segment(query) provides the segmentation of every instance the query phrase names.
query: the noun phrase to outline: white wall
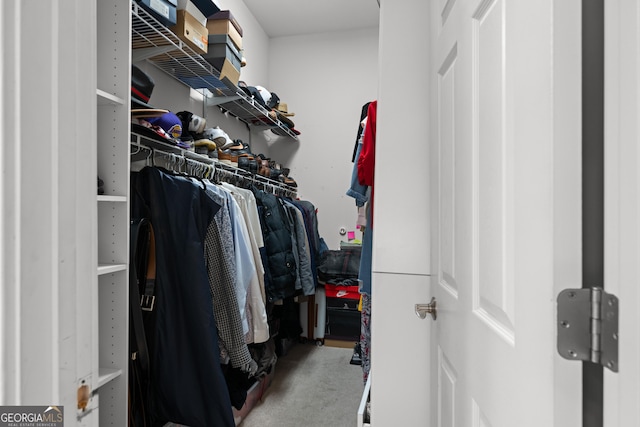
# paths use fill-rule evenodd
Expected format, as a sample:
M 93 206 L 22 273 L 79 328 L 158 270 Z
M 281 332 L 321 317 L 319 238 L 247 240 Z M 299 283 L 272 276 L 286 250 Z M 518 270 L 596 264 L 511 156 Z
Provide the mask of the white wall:
M 429 137 L 430 133 L 429 108 L 431 100 L 429 55 L 430 3 L 411 0 L 381 1 L 380 18 L 380 79 L 377 122 L 372 282 L 371 359 L 372 396 L 371 401 L 372 419 L 376 425 L 384 426 L 398 424 L 398 413 L 411 425 L 430 425 L 430 385 L 429 368 L 432 355 L 429 350 L 432 322 L 418 319 L 414 313 L 414 304 L 430 300 L 431 292 L 429 281 L 430 265 L 429 174 L 430 168 Z M 408 360 L 422 362 L 417 366 L 413 363 L 402 363 L 403 357 L 398 354 L 412 354 Z
M 152 106 L 175 111 L 187 110 L 207 118 L 207 127 L 219 126 L 227 132 L 232 139 L 238 138 L 250 144 L 253 153 L 262 153 L 291 170 L 290 175 L 298 182 L 299 197 L 313 203 L 318 209 L 319 231 L 330 249 L 338 249 L 341 240 L 346 240 L 346 236 L 339 236 L 341 226 L 361 237 L 355 226 L 357 213 L 354 199 L 345 195 L 349 187 L 353 165 L 351 161 L 362 105 L 376 98 L 378 83 L 378 28 L 371 28 L 343 32 L 284 37 L 270 39 L 241 0 L 219 0 L 219 7 L 230 10 L 243 29 L 243 47 L 248 66 L 242 68 L 240 79 L 253 86 L 260 85 L 277 94 L 296 115 L 291 118 L 302 133 L 298 141 L 275 135 L 269 129 L 255 128 L 249 129 L 242 123 L 221 113 L 217 107 L 204 108 L 201 102 L 189 98 L 189 89 L 146 62 L 137 64 L 154 78 L 156 85 L 150 101 Z
M 291 175 L 298 184 L 300 197 L 313 203 L 318 209 L 319 231 L 330 249 L 338 249 L 340 241 L 347 238 L 339 235 L 340 227 L 355 231 L 357 213 L 354 199 L 345 195 L 349 187 L 353 165 L 351 161 L 362 105 L 376 98 L 378 83 L 378 28 L 370 28 L 361 30 L 274 38 L 270 41 L 268 90 L 276 93 L 295 115 L 292 119 L 301 134 L 297 142 L 266 132 L 268 151 L 272 157 L 291 169 Z M 355 236 L 362 238 L 358 231 Z

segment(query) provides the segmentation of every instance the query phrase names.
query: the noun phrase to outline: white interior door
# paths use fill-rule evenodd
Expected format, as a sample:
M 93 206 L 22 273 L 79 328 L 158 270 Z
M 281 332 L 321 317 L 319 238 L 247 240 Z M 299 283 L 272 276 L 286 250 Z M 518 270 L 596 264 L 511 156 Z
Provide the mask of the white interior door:
M 640 243 L 640 131 L 638 127 L 640 110 L 640 4 L 635 1 L 605 1 L 605 200 L 605 289 L 619 298 L 619 373 L 604 370 L 604 427 L 623 427 L 640 425 L 640 331 L 640 313 L 638 309 L 640 305 Z
M 432 2 L 432 138 L 432 252 L 432 289 L 437 301 L 438 319 L 433 323 L 431 383 L 432 426 L 534 427 L 581 426 L 580 400 L 581 392 L 580 363 L 566 361 L 556 354 L 556 296 L 562 288 L 581 287 L 580 165 L 580 1 L 442 0 Z

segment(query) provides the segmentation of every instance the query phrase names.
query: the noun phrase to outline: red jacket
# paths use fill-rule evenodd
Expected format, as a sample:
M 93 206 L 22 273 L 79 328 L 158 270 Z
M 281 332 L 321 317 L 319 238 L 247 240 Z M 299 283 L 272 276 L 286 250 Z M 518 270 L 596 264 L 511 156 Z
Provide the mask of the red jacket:
M 374 181 L 375 157 L 376 120 L 377 108 L 377 99 L 369 104 L 367 115 L 367 121 L 365 131 L 363 138 L 363 144 L 357 165 L 358 175 L 358 179 L 361 185 L 365 185 L 373 187 Z
M 367 120 L 366 127 L 364 132 L 362 149 L 357 164 L 358 180 L 361 185 L 366 185 L 371 187 L 371 193 L 370 197 L 371 211 L 368 227 L 372 229 L 373 227 L 374 180 L 375 162 L 376 119 L 377 113 L 377 100 L 373 100 L 369 105 L 367 115 Z

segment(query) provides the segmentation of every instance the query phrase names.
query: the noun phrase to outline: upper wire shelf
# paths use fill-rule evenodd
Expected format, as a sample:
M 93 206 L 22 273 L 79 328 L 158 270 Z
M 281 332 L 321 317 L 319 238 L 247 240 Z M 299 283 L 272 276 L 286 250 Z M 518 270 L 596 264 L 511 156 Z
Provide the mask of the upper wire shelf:
M 213 98 L 207 98 L 207 104 L 212 105 L 217 105 L 223 110 L 252 126 L 274 128 L 280 128 L 285 135 L 297 141 L 297 135 L 293 132 L 282 122 L 269 116 L 269 111 L 249 97 L 226 78 L 220 79 L 220 72 L 138 4 L 135 0 L 132 0 L 132 62 L 147 60 L 166 73 L 186 85 L 194 89 L 206 89 L 213 94 Z

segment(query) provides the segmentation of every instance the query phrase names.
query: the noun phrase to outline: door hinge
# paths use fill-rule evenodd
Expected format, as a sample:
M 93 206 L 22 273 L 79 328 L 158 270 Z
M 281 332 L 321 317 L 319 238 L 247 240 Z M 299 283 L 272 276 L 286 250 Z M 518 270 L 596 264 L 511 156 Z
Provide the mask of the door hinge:
M 578 289 L 566 289 L 559 293 L 557 300 L 557 320 L 558 324 L 557 347 L 559 354 L 566 359 L 586 361 L 602 365 L 614 372 L 618 372 L 618 310 L 619 302 L 616 296 L 605 292 L 601 287 Z

